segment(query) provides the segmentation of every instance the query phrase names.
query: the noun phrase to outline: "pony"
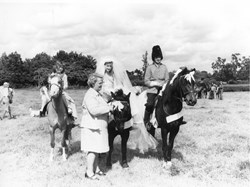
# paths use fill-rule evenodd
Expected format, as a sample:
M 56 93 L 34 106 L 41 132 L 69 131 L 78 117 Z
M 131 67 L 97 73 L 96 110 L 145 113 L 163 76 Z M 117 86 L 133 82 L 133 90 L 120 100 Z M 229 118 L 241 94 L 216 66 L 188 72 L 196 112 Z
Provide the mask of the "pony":
M 124 123 L 130 120 L 132 116 L 131 115 L 130 100 L 129 102 L 130 93 L 127 94 L 127 95 L 123 93 L 123 90 L 119 89 L 121 90 L 116 91 L 115 93 L 111 92 L 112 100 L 114 101 L 111 101 L 115 108 L 113 112 L 114 119 L 108 124 L 108 133 L 109 145 L 110 149 L 108 153 L 106 165 L 109 168 L 113 167 L 112 166 L 111 162 L 111 158 L 113 150 L 113 143 L 116 136 L 119 135 L 121 136 L 121 142 L 122 160 L 121 164 L 123 168 L 125 168 L 129 167 L 127 163 L 127 142 L 129 138 L 130 130 L 130 128 L 124 129 Z
M 216 90 L 216 98 L 220 100 L 224 99 L 223 98 L 222 93 L 223 95 L 223 90 L 222 86 L 218 86 Z
M 9 88 L 5 88 L 1 86 L 0 89 L 0 101 L 1 109 L 2 107 L 4 111 L 2 117 L 0 117 L 0 120 L 2 120 L 5 116 L 7 112 L 9 115 L 9 119 L 15 118 L 14 117 L 11 112 L 11 109 L 10 104 L 14 103 L 13 102 L 14 93 L 13 89 L 8 87 Z
M 163 86 L 162 91 L 159 95 L 155 110 L 155 117 L 159 128 L 161 128 L 162 146 L 163 155 L 164 159 L 164 163 L 163 167 L 170 167 L 172 164 L 171 159 L 171 155 L 174 143 L 175 138 L 178 132 L 183 120 L 183 115 L 182 117 L 181 111 L 183 107 L 183 98 L 187 105 L 194 106 L 197 102 L 195 90 L 195 80 L 193 76 L 196 70 L 194 69 L 190 71 L 186 68 L 178 70 L 170 82 Z M 169 139 L 167 139 L 169 133 Z M 155 135 L 151 133 L 153 136 Z
M 47 115 L 49 123 L 50 143 L 51 148 L 50 157 L 50 161 L 53 161 L 54 157 L 55 137 L 55 131 L 56 129 L 60 129 L 62 133 L 61 145 L 62 147 L 62 155 L 63 161 L 66 161 L 66 157 L 65 148 L 66 146 L 68 149 L 68 154 L 70 151 L 70 146 L 69 148 L 70 143 L 69 138 L 71 135 L 72 124 L 70 120 L 67 108 L 65 101 L 63 97 L 63 82 L 60 76 L 59 75 L 55 75 L 51 77 L 50 84 L 50 93 L 51 101 L 47 104 L 46 108 L 48 115 Z

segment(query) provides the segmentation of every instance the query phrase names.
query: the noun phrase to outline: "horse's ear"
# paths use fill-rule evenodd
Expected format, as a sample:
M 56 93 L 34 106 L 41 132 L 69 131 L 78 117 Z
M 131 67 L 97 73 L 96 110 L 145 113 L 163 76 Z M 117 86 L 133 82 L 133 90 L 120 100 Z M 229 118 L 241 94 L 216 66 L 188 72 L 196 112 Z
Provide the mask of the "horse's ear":
M 184 75 L 188 73 L 188 71 L 187 67 L 181 67 L 179 68 L 183 71 L 181 71 L 181 75 Z
M 131 93 L 130 91 L 126 96 L 127 99 L 129 100 Z

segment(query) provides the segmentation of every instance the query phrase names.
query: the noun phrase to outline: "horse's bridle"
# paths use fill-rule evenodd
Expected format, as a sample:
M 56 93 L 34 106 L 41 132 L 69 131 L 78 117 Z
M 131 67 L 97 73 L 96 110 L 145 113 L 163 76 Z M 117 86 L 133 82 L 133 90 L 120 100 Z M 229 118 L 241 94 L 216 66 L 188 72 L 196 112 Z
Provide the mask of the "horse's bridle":
M 190 90 L 192 91 L 188 91 L 188 89 L 183 90 L 183 87 L 180 87 L 180 97 L 174 95 L 173 97 L 174 97 L 182 103 L 183 101 L 183 97 L 185 102 L 185 99 L 186 101 L 185 96 L 191 93 L 194 93 L 194 91 Z M 164 108 L 163 106 L 163 111 L 168 115 L 170 115 L 166 110 L 165 106 Z M 180 86 L 180 80 L 179 78 L 178 83 Z M 185 76 L 181 76 L 179 77 L 183 77 Z
M 62 92 L 62 85 L 55 83 L 51 83 L 49 87 L 51 90 L 51 86 L 54 85 L 58 87 L 59 88 L 59 92 Z
M 114 115 L 114 121 L 116 122 L 120 121 L 118 122 L 125 122 L 129 121 L 131 118 L 131 116 L 129 120 L 128 119 L 128 117 L 124 118 L 119 118 L 119 120 L 116 120 L 116 118 Z M 128 101 L 118 101 L 121 102 L 124 106 L 124 103 L 128 104 L 130 108 L 130 105 Z M 131 108 L 130 111 L 131 113 Z

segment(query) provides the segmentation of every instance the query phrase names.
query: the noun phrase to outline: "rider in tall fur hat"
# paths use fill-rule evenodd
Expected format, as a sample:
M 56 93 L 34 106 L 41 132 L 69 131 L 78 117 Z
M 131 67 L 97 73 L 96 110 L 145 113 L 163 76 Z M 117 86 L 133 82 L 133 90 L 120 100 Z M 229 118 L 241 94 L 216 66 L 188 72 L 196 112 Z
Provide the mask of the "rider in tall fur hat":
M 153 62 L 155 58 L 161 58 L 162 61 L 163 57 L 161 49 L 159 45 L 155 45 L 157 46 L 153 46 L 152 51 L 152 56 L 151 54 L 152 58 L 152 60 Z
M 146 106 L 144 116 L 144 123 L 146 127 L 150 134 L 154 136 L 155 132 L 155 129 L 150 122 L 150 117 L 153 112 L 156 98 L 160 90 L 164 84 L 168 82 L 169 78 L 169 75 L 167 67 L 161 62 L 163 58 L 162 52 L 160 47 L 159 45 L 155 45 L 152 49 L 152 59 L 153 63 L 147 67 L 145 74 L 144 81 L 146 86 L 148 87 L 147 92 L 147 103 L 144 105 Z

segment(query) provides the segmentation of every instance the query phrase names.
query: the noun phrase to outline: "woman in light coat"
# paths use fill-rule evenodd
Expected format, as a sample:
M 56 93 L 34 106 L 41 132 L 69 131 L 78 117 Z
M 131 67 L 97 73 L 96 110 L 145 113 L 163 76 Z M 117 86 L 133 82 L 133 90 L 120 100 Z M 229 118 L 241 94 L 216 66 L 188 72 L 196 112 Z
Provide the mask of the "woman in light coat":
M 81 150 L 87 153 L 87 167 L 85 177 L 90 179 L 97 180 L 96 174 L 101 175 L 105 175 L 100 169 L 98 165 L 98 153 L 105 153 L 109 151 L 108 136 L 108 132 L 107 128 L 108 124 L 108 118 L 109 112 L 113 110 L 112 106 L 107 104 L 105 100 L 102 97 L 99 92 L 101 90 L 103 82 L 103 77 L 96 73 L 93 74 L 91 74 L 88 80 L 88 84 L 90 87 L 86 93 L 84 97 L 83 104 L 83 115 L 81 125 L 83 128 L 81 132 Z

